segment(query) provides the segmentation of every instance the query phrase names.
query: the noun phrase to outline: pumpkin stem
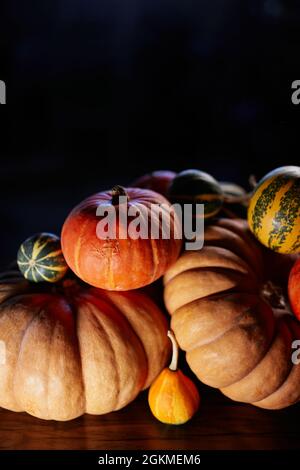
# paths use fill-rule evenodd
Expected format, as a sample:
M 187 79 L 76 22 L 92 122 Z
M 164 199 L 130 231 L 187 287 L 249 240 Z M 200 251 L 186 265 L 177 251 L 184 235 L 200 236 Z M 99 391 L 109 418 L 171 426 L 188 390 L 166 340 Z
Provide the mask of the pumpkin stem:
M 111 201 L 113 205 L 118 205 L 119 203 L 119 198 L 120 196 L 127 197 L 128 200 L 128 195 L 126 189 L 123 187 L 119 185 L 115 185 L 112 189 L 111 191 L 112 197 Z
M 169 330 L 167 334 L 167 335 L 171 341 L 172 345 L 172 357 L 171 362 L 169 366 L 169 369 L 173 371 L 176 371 L 178 367 L 178 359 L 179 347 L 176 339 L 174 334 L 172 330 Z

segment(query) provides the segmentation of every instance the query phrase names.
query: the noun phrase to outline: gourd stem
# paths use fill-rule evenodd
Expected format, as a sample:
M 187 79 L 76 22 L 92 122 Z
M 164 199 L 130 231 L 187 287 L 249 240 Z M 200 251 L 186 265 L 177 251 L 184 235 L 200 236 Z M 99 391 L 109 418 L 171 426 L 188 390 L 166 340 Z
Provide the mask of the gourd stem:
M 122 196 L 127 198 L 128 200 L 128 196 L 127 192 L 124 187 L 120 186 L 121 185 L 117 185 L 113 187 L 111 191 L 112 197 L 111 201 L 113 205 L 118 205 L 119 203 L 119 197 L 121 197 Z
M 249 203 L 250 199 L 252 195 L 252 191 L 241 196 L 238 196 L 224 195 L 224 202 L 228 204 L 241 204 L 245 203 L 245 204 Z
M 252 196 L 253 192 L 257 185 L 257 181 L 255 175 L 251 174 L 249 177 L 249 183 L 251 187 L 251 191 L 243 195 L 239 196 L 227 195 L 226 193 L 224 196 L 224 202 L 228 204 L 240 204 L 238 203 L 244 204 L 248 204 Z
M 172 357 L 171 362 L 169 366 L 169 369 L 173 371 L 176 371 L 178 366 L 178 357 L 179 349 L 177 341 L 174 334 L 172 330 L 169 330 L 167 334 L 167 335 L 171 341 L 172 345 Z

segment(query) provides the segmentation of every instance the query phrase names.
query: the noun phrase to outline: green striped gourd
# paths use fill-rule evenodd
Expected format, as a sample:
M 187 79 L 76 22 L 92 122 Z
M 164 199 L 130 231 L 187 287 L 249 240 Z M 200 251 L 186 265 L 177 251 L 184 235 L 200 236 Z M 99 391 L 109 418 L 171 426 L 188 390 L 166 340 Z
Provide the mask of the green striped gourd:
M 47 282 L 54 283 L 63 278 L 67 271 L 68 267 L 62 253 L 60 241 L 59 237 L 53 234 L 47 233 L 39 233 L 30 237 L 22 243 L 18 251 L 17 260 L 18 266 L 23 275 L 27 280 L 35 282 Z
M 182 171 L 174 178 L 169 189 L 169 198 L 173 202 L 182 204 L 204 204 L 204 218 L 207 219 L 215 216 L 220 210 L 222 206 L 224 197 L 222 189 L 217 181 L 210 174 L 194 169 Z

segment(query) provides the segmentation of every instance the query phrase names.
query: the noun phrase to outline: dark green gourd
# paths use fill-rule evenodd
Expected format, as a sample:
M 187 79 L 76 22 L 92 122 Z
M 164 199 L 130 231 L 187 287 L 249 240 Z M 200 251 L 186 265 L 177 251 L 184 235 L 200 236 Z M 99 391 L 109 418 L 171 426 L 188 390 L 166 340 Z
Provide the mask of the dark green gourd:
M 68 267 L 62 253 L 60 241 L 59 237 L 50 233 L 39 233 L 30 237 L 22 243 L 18 251 L 17 260 L 18 266 L 23 275 L 27 280 L 35 282 L 47 282 L 54 283 L 63 278 L 67 271 Z
M 210 174 L 194 169 L 193 169 L 183 171 L 176 176 L 172 182 L 169 191 L 169 197 L 173 203 L 188 204 L 204 204 L 204 218 L 207 219 L 213 217 L 218 214 L 222 206 L 224 197 L 223 191 L 219 183 Z

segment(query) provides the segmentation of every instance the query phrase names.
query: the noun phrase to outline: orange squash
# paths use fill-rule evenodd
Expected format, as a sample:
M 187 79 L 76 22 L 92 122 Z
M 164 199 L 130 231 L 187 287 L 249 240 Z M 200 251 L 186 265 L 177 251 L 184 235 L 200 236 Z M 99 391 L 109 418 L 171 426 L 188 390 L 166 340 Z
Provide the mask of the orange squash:
M 151 411 L 156 418 L 163 423 L 176 425 L 183 424 L 192 418 L 199 406 L 200 398 L 197 388 L 193 382 L 177 368 L 178 362 L 178 345 L 173 332 L 169 331 L 167 336 L 172 340 L 173 351 L 172 360 L 170 366 L 162 371 L 150 387 L 148 400 Z

